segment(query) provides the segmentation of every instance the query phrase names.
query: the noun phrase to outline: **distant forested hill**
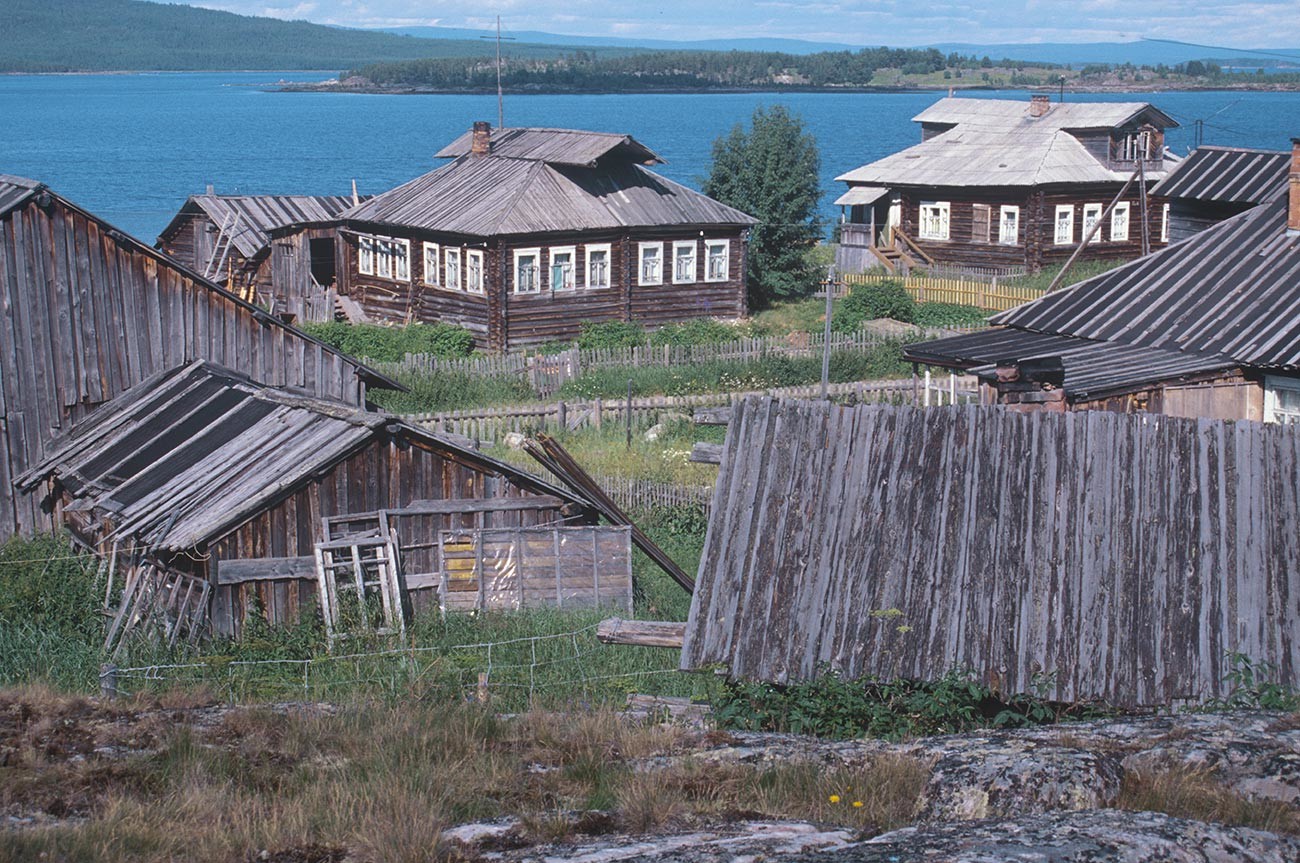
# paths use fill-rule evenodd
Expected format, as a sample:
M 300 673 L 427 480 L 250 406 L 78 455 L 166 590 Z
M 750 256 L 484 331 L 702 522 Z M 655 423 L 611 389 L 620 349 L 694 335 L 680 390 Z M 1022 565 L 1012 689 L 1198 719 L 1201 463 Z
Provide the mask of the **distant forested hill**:
M 464 57 L 484 55 L 491 49 L 480 40 L 426 39 L 374 31 L 343 29 L 302 22 L 245 16 L 175 4 L 150 3 L 139 0 L 0 0 L 0 71 L 17 72 L 103 71 L 107 70 L 344 69 L 377 62 L 427 57 Z M 522 57 L 553 57 L 570 50 L 560 46 L 510 43 L 511 54 Z

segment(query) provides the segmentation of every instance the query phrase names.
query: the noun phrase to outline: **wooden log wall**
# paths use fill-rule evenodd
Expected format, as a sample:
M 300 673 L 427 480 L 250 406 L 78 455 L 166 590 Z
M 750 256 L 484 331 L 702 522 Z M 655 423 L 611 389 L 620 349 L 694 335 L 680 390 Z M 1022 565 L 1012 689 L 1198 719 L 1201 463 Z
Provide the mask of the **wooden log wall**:
M 826 668 L 851 677 L 935 679 L 953 669 L 969 668 L 1005 694 L 1045 687 L 1047 697 L 1067 702 L 1096 699 L 1131 708 L 1223 697 L 1232 652 L 1276 667 L 1279 682 L 1300 688 L 1300 485 L 1300 428 L 1260 424 L 1091 412 L 1017 414 L 994 408 L 837 407 L 753 399 L 738 406 L 731 422 L 682 656 L 686 670 L 722 662 L 735 677 L 780 682 L 811 678 Z
M 40 459 L 49 440 L 66 431 L 74 421 L 148 376 L 197 358 L 206 358 L 267 384 L 293 387 L 356 405 L 364 404 L 365 390 L 354 363 L 270 319 L 264 313 L 204 284 L 166 258 L 53 196 L 44 209 L 33 200 L 0 217 L 0 366 L 0 405 L 4 417 L 0 439 L 0 540 L 16 532 L 54 529 L 54 523 L 37 505 L 43 494 L 17 495 L 10 480 Z

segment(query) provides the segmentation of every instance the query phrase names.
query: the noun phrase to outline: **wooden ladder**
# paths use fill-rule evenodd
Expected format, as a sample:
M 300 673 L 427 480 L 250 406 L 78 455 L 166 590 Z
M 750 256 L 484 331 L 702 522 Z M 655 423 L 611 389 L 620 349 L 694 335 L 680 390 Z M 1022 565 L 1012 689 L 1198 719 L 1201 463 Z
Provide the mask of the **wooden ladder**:
M 204 277 L 210 279 L 218 276 L 229 255 L 235 232 L 239 225 L 240 219 L 239 211 L 234 211 L 223 222 L 219 230 L 212 254 L 203 273 Z
M 380 530 L 320 542 L 314 545 L 320 602 L 330 651 L 338 640 L 363 635 L 397 635 L 404 638 L 405 628 L 399 572 L 400 560 L 396 535 L 382 518 Z M 346 615 L 342 606 L 354 603 L 355 610 Z M 379 612 L 382 622 L 371 618 L 375 611 Z
M 157 627 L 168 648 L 174 647 L 183 633 L 189 644 L 195 643 L 204 631 L 207 619 L 211 585 L 205 580 L 144 562 L 132 570 L 128 576 L 119 604 L 105 639 L 104 650 L 111 650 L 114 658 L 120 652 L 131 632 Z

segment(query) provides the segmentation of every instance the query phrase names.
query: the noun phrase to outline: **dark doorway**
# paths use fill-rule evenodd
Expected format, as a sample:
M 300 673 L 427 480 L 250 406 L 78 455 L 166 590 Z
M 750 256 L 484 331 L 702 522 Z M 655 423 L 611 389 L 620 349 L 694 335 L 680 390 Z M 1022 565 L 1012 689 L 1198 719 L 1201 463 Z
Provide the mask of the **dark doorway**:
M 333 238 L 309 239 L 310 269 L 313 279 L 320 285 L 327 288 L 332 287 L 336 278 L 335 246 Z

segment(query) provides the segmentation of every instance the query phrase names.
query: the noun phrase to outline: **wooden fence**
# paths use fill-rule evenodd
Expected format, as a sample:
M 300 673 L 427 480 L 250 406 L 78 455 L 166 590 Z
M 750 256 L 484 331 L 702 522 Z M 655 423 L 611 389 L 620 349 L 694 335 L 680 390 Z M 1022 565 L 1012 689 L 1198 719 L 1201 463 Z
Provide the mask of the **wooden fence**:
M 1063 703 L 1097 699 L 1131 708 L 1226 697 L 1233 655 L 1243 655 L 1291 688 L 1300 688 L 1300 427 L 1101 412 L 1019 414 L 985 406 L 924 410 L 751 400 L 733 410 L 682 656 L 685 670 L 722 663 L 737 677 L 776 682 L 809 678 L 828 668 L 850 677 L 933 679 L 966 667 L 1003 693 L 1041 690 Z
M 1004 311 L 1040 297 L 1046 292 L 1042 289 L 1020 286 L 994 278 L 989 282 L 952 278 L 912 275 L 903 277 L 880 274 L 846 274 L 841 279 L 848 290 L 857 285 L 870 285 L 890 281 L 901 281 L 908 292 L 917 302 L 939 302 L 971 306 L 990 311 Z
M 711 504 L 714 489 L 713 485 L 687 485 L 669 482 L 659 482 L 628 477 L 603 475 L 593 477 L 601 488 L 624 509 L 650 509 L 680 506 L 700 506 L 707 512 Z

